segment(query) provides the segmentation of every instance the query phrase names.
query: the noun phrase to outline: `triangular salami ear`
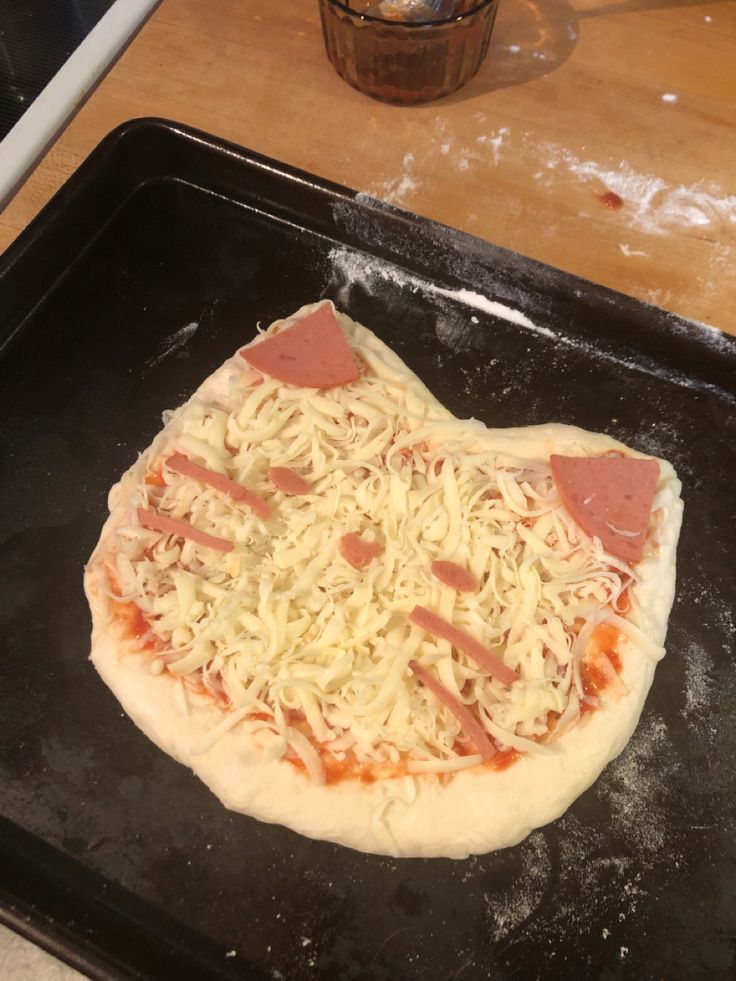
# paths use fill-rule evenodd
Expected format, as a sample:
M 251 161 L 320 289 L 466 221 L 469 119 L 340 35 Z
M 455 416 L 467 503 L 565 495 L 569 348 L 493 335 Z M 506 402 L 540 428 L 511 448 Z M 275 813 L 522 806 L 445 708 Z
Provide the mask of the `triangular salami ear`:
M 241 356 L 259 371 L 280 381 L 303 387 L 322 389 L 343 385 L 358 379 L 360 373 L 331 306 L 325 303 L 312 313 L 281 332 L 269 336 L 263 341 L 241 351 Z
M 577 524 L 591 537 L 598 537 L 606 551 L 628 562 L 638 562 L 642 557 L 655 492 L 660 471 L 658 461 L 623 457 L 572 457 L 552 455 L 550 459 L 553 478 L 564 504 Z

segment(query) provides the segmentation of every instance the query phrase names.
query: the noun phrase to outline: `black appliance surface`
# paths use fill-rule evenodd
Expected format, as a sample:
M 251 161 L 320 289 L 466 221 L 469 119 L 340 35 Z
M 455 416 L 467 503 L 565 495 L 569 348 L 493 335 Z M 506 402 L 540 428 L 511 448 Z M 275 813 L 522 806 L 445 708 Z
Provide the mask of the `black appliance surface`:
M 2 668 L 0 672 L 0 899 L 3 919 L 95 977 L 339 979 L 727 978 L 736 971 L 734 643 L 734 475 L 736 471 L 736 340 L 174 123 L 146 120 L 127 124 L 109 135 L 0 261 L 0 540 Z M 192 774 L 159 751 L 126 718 L 87 660 L 90 622 L 81 586 L 82 570 L 105 518 L 107 490 L 159 428 L 161 410 L 180 404 L 203 378 L 265 323 L 325 295 L 386 340 L 454 413 L 500 426 L 560 421 L 602 431 L 673 462 L 684 484 L 685 514 L 667 656 L 659 666 L 639 727 L 627 749 L 558 822 L 534 832 L 518 847 L 462 861 L 400 860 L 364 855 L 226 811 Z M 526 324 L 495 316 L 488 299 L 523 313 Z
M 0 141 L 6 135 L 74 51 L 116 0 L 3 0 L 0 4 Z

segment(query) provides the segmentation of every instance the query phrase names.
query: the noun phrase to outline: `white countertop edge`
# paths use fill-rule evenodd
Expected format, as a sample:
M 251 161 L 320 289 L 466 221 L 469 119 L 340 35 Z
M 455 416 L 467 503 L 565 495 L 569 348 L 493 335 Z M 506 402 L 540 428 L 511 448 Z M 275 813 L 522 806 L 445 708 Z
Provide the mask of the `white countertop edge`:
M 0 206 L 4 206 L 19 186 L 25 175 L 97 81 L 129 38 L 160 0 L 117 0 L 105 14 L 28 108 L 20 119 L 0 143 Z

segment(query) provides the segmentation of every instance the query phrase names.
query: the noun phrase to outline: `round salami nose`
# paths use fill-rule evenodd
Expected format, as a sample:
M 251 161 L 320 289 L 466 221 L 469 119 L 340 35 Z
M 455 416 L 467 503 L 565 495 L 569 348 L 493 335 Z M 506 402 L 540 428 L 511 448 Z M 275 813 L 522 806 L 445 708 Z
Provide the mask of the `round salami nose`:
M 362 539 L 354 533 L 349 533 L 340 538 L 338 545 L 340 553 L 345 560 L 356 569 L 361 570 L 375 558 L 383 552 L 383 546 L 376 542 L 370 542 Z
M 288 494 L 299 496 L 310 493 L 310 486 L 308 482 L 295 471 L 292 468 L 273 466 L 268 469 L 267 475 L 270 481 L 279 489 Z

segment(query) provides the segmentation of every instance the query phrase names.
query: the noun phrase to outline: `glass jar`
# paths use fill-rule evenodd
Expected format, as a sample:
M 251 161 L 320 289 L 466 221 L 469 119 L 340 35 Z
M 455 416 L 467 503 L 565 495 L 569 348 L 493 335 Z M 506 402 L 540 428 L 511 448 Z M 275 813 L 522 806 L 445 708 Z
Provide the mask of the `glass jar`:
M 397 104 L 416 104 L 439 98 L 458 90 L 475 75 L 487 53 L 499 0 L 461 0 L 456 5 L 452 16 L 437 20 L 401 20 L 387 14 L 391 5 L 386 3 L 381 17 L 375 14 L 382 9 L 374 0 L 319 0 L 325 46 L 329 58 L 339 75 L 355 88 L 376 99 Z

